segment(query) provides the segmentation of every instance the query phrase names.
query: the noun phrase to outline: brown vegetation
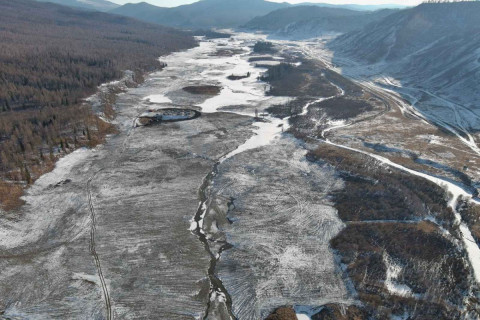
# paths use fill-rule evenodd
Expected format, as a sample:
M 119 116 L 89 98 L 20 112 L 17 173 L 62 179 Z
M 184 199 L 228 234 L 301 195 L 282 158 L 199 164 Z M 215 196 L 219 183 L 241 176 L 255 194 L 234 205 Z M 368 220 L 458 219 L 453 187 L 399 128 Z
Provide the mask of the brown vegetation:
M 325 306 L 320 312 L 316 314 L 311 317 L 312 320 L 366 320 L 370 318 L 366 312 L 360 308 L 356 306 L 343 306 L 334 304 L 330 304 Z
M 321 144 L 317 150 L 309 153 L 307 157 L 313 161 L 321 160 L 335 167 L 345 182 L 345 188 L 335 193 L 333 197 L 342 220 L 347 221 L 392 220 L 421 220 L 429 216 L 438 218 L 448 230 L 452 228 L 454 220 L 453 212 L 448 208 L 446 199 L 447 195 L 443 189 L 425 179 L 407 174 L 400 171 L 379 165 L 377 161 L 370 157 L 325 144 Z
M 347 271 L 361 299 L 367 306 L 367 310 L 377 318 L 382 319 L 390 318 L 391 314 L 400 315 L 405 313 L 414 314 L 414 318 L 422 318 L 426 316 L 435 316 L 439 319 L 455 319 L 459 317 L 464 295 L 469 287 L 468 275 L 470 270 L 463 257 L 463 252 L 459 251 L 451 242 L 444 238 L 438 228 L 425 230 L 418 224 L 384 223 L 373 224 L 349 224 L 332 242 L 332 247 L 339 252 L 342 258 L 341 262 L 347 266 Z M 385 288 L 386 272 L 386 267 L 383 260 L 385 254 L 389 255 L 394 262 L 403 268 L 395 281 L 408 286 L 420 299 L 410 296 L 400 296 L 390 292 Z
M 341 119 L 348 119 L 353 118 L 365 112 L 371 111 L 373 110 L 373 106 L 363 99 L 356 99 L 345 97 L 338 97 L 330 99 L 315 104 L 309 107 L 312 109 L 318 108 L 325 112 L 329 118 L 336 120 Z
M 338 93 L 337 89 L 322 73 L 323 69 L 319 69 L 315 62 L 308 60 L 304 60 L 300 66 L 296 66 L 287 63 L 283 63 L 273 66 L 269 66 L 265 76 L 262 77 L 261 80 L 270 83 L 271 87 L 268 93 L 275 96 L 286 96 L 299 97 L 303 96 L 324 97 L 332 96 Z
M 474 239 L 479 246 L 480 244 L 480 205 L 465 201 L 461 201 L 459 205 L 457 210 L 461 215 L 463 220 L 468 226 L 471 232 Z
M 423 219 L 432 217 L 455 237 L 456 231 L 453 213 L 447 206 L 445 191 L 428 181 L 379 164 L 376 160 L 365 155 L 324 144 L 307 156 L 309 160 L 322 162 L 335 167 L 338 173 L 345 180 L 345 188 L 331 195 L 340 216 L 347 224 L 346 228 L 331 241 L 332 248 L 337 251 L 346 270 L 356 289 L 368 315 L 376 319 L 387 319 L 394 315 L 408 314 L 414 319 L 455 319 L 460 317 L 465 293 L 469 291 L 470 269 L 464 257 L 465 253 L 450 240 L 446 238 L 438 225 Z M 402 269 L 393 281 L 409 287 L 412 293 L 404 296 L 389 291 L 385 284 L 387 277 L 387 266 L 385 262 L 385 256 Z
M 82 100 L 95 92 L 100 84 L 121 77 L 126 69 L 135 71 L 135 80 L 139 81 L 143 72 L 162 67 L 157 58 L 163 54 L 194 46 L 195 42 L 191 36 L 168 28 L 150 25 L 126 18 L 102 13 L 82 11 L 56 5 L 24 0 L 9 1 L 0 0 L 0 119 L 0 179 L 14 181 L 2 185 L 3 191 L 1 201 L 4 208 L 10 209 L 19 204 L 18 197 L 21 189 L 52 168 L 57 158 L 72 151 L 76 148 L 85 146 L 90 147 L 102 142 L 106 134 L 115 132 L 114 128 L 94 115 L 89 107 L 82 106 Z M 106 118 L 114 118 L 115 92 L 106 92 L 102 100 Z
M 258 53 L 272 53 L 276 52 L 276 51 L 272 42 L 260 41 L 259 41 L 254 45 L 253 50 L 253 52 Z
M 297 320 L 296 314 L 292 307 L 282 307 L 277 309 L 264 320 Z
M 344 90 L 345 91 L 345 95 L 350 96 L 357 96 L 355 97 L 361 96 L 365 93 L 364 92 L 361 87 L 356 84 L 351 80 L 332 70 L 325 68 L 326 69 L 322 69 L 322 72 L 327 79 Z
M 22 196 L 24 188 L 21 184 L 10 182 L 5 182 L 0 180 L 0 199 L 1 209 L 8 211 L 13 210 L 21 206 L 24 202 L 19 198 Z
M 194 42 L 190 36 L 168 28 L 150 25 L 126 18 L 102 13 L 80 11 L 60 6 L 23 0 L 13 1 L 1 0 L 0 5 L 0 39 L 2 46 L 0 53 L 0 110 L 5 111 L 49 106 L 58 107 L 78 104 L 86 95 L 94 93 L 98 85 L 121 76 L 124 69 L 148 71 L 160 67 L 158 57 L 169 52 L 193 46 Z
M 284 104 L 271 106 L 265 110 L 275 117 L 282 119 L 289 117 L 294 117 L 303 111 L 303 107 L 312 100 L 309 98 L 295 98 Z
M 237 49 L 236 48 L 232 49 L 220 49 L 216 51 L 217 52 L 211 54 L 211 56 L 226 57 L 232 57 L 232 56 L 240 54 L 245 53 L 245 50 L 241 49 Z

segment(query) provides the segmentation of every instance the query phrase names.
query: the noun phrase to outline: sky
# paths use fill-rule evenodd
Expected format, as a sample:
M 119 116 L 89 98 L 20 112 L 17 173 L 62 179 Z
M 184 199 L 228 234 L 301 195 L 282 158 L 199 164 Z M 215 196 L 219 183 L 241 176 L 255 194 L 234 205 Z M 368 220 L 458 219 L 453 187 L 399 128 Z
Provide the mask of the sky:
M 292 3 L 313 2 L 327 3 L 338 4 L 359 4 L 372 5 L 394 3 L 405 5 L 416 5 L 422 2 L 421 0 L 397 0 L 399 1 L 391 0 L 332 0 L 268 0 L 274 2 L 288 2 Z M 118 4 L 132 3 L 143 2 L 148 2 L 155 5 L 165 7 L 172 7 L 184 4 L 189 4 L 197 1 L 195 0 L 109 0 Z

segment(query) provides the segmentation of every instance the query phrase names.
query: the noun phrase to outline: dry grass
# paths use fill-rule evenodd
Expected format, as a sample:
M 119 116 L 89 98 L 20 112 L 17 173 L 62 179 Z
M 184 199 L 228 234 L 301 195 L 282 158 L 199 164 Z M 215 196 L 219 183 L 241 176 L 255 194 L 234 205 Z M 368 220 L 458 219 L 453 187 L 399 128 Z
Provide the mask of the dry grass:
M 284 307 L 276 309 L 271 315 L 270 315 L 265 319 L 267 320 L 297 320 L 297 318 L 294 310 L 290 307 Z
M 24 192 L 24 188 L 22 185 L 8 182 L 0 181 L 0 205 L 3 210 L 8 212 L 9 211 L 15 210 L 21 207 L 25 203 L 20 198 Z

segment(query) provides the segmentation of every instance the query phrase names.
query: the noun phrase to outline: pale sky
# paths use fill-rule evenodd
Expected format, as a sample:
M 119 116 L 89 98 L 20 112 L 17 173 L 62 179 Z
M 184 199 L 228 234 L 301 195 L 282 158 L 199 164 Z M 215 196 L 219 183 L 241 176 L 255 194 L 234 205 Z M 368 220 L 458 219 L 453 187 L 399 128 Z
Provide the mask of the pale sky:
M 391 0 L 368 0 L 370 1 L 362 0 L 287 0 L 268 0 L 274 2 L 286 2 L 293 3 L 312 2 L 338 4 L 360 4 L 369 5 L 386 4 L 393 3 L 410 6 L 411 5 L 416 5 L 422 2 L 421 0 L 397 0 L 399 1 Z M 118 4 L 133 3 L 144 2 L 148 2 L 155 5 L 165 7 L 172 7 L 184 4 L 194 3 L 198 0 L 109 0 Z

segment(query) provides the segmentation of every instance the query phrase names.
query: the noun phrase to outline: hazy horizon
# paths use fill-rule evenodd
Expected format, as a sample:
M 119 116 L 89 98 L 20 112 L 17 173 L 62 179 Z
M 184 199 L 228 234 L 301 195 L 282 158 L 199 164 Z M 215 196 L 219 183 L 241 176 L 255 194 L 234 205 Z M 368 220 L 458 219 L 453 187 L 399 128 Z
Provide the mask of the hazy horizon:
M 375 5 L 388 4 L 406 5 L 406 6 L 419 4 L 423 1 L 415 0 L 396 1 L 388 0 L 373 0 L 369 1 L 361 0 L 352 0 L 348 1 L 342 0 L 287 0 L 289 1 L 281 0 L 267 0 L 273 2 L 288 2 L 293 4 L 304 3 L 304 2 L 338 4 L 338 5 L 345 4 Z M 190 4 L 199 1 L 197 0 L 109 0 L 112 2 L 123 5 L 127 3 L 132 3 L 147 2 L 154 5 L 165 7 L 173 7 L 186 4 Z

